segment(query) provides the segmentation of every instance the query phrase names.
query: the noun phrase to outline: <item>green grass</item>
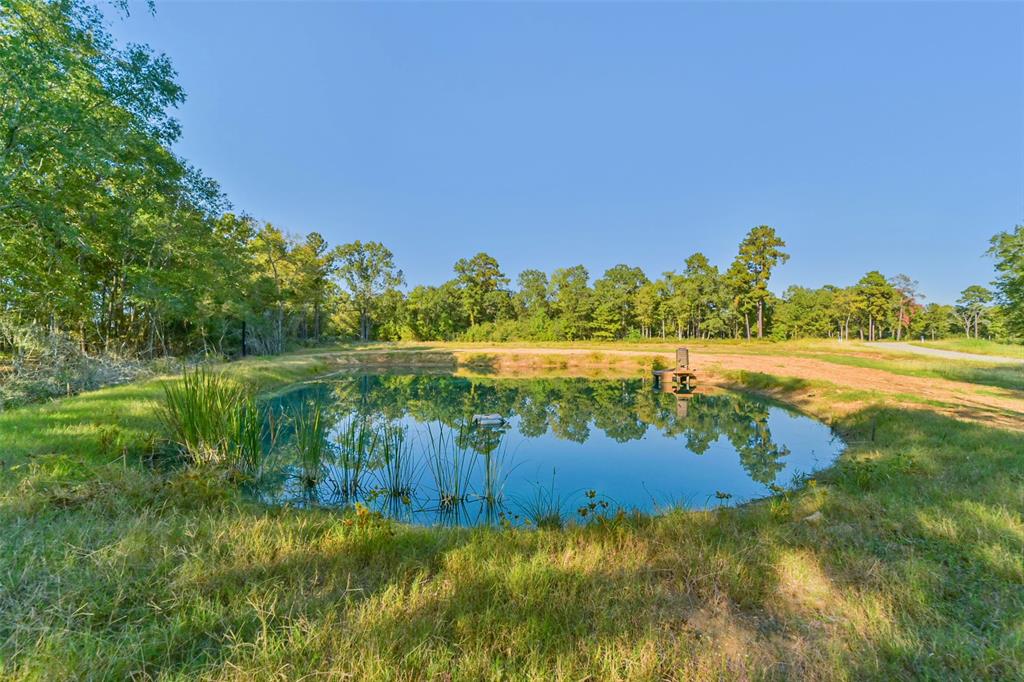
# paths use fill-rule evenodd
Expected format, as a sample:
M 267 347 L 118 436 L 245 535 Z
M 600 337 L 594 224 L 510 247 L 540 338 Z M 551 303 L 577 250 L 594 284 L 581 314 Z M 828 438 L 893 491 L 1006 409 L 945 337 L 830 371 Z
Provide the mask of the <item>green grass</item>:
M 222 480 L 191 469 L 160 473 L 132 463 L 151 435 L 161 383 L 149 381 L 0 416 L 3 447 L 21 466 L 0 476 L 0 679 L 299 679 L 417 680 L 422 679 L 1021 679 L 1024 670 L 1024 435 L 958 421 L 929 412 L 868 407 L 835 420 L 852 445 L 839 463 L 802 490 L 741 508 L 617 518 L 563 528 L 447 530 L 417 528 L 385 521 L 364 510 L 343 515 L 322 510 L 267 509 L 245 501 Z M 232 366 L 231 371 L 266 388 L 323 369 L 325 360 L 302 357 Z M 751 385 L 799 394 L 823 389 L 751 374 Z M 16 427 L 16 449 L 6 443 Z M 30 438 L 29 424 L 43 431 Z
M 84 462 L 103 463 L 116 459 L 135 462 L 154 449 L 156 435 L 162 433 L 159 411 L 163 403 L 165 383 L 177 377 L 164 377 L 90 392 L 68 399 L 0 412 L 0 460 L 8 467 L 24 463 L 29 457 L 50 453 L 71 453 Z M 227 365 L 224 372 L 258 391 L 320 374 L 335 366 L 334 355 L 304 353 L 275 359 L 255 358 Z
M 816 354 L 808 357 L 844 365 L 884 370 L 896 374 L 929 378 L 944 379 L 978 385 L 990 386 L 1014 390 L 1024 390 L 1024 365 L 994 365 L 971 361 L 938 359 L 911 355 L 895 355 L 886 358 L 868 357 L 851 354 Z
M 1012 343 L 1003 343 L 982 339 L 953 338 L 948 339 L 920 342 L 911 340 L 912 345 L 971 353 L 1024 359 L 1024 345 Z

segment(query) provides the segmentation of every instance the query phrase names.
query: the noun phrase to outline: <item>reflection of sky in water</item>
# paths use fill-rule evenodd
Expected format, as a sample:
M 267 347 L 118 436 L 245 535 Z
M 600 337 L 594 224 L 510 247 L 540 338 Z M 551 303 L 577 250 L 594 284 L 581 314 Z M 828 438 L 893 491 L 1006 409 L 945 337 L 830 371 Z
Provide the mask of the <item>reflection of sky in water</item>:
M 374 423 L 391 422 L 407 426 L 407 445 L 414 464 L 414 491 L 405 502 L 372 495 L 380 471 L 366 472 L 359 500 L 403 519 L 426 524 L 452 521 L 438 515 L 438 493 L 426 454 L 429 444 L 428 425 L 435 437 L 442 428 L 452 435 L 475 414 L 497 412 L 510 419 L 503 435 L 479 431 L 471 436 L 479 451 L 486 440 L 499 443 L 489 459 L 500 480 L 501 503 L 489 507 L 492 518 L 500 511 L 517 515 L 539 494 L 556 496 L 569 518 L 587 501 L 584 491 L 593 490 L 614 508 L 654 511 L 676 504 L 698 509 L 721 504 L 715 492 L 730 493 L 729 503 L 740 503 L 769 494 L 768 484 L 789 485 L 794 478 L 831 464 L 843 446 L 826 425 L 783 408 L 746 396 L 727 394 L 693 396 L 683 408 L 675 395 L 657 393 L 638 380 L 520 379 L 470 381 L 452 376 L 382 376 L 340 377 L 299 388 L 275 399 L 271 406 L 291 412 L 319 403 L 332 423 L 340 424 L 357 414 Z M 282 458 L 275 485 L 265 487 L 261 496 L 273 502 L 349 504 L 328 482 L 311 491 L 289 475 L 289 434 L 285 431 L 275 450 Z M 487 456 L 468 449 L 464 463 L 474 469 L 468 480 L 476 498 L 483 493 Z M 462 511 L 461 523 L 481 522 L 486 505 L 472 498 Z M 337 480 L 342 472 L 329 461 L 324 470 Z

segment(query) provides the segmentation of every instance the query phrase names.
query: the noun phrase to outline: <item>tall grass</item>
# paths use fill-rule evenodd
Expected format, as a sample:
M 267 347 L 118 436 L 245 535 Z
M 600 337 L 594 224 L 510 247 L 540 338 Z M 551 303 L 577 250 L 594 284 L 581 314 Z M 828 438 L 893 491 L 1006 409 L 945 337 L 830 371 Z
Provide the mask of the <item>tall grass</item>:
M 280 431 L 280 423 L 264 410 L 256 398 L 241 384 L 221 374 L 200 367 L 190 371 L 186 369 L 178 382 L 166 383 L 164 387 L 165 403 L 159 411 L 159 415 L 171 439 L 193 464 L 227 466 L 248 477 L 258 477 L 265 467 L 268 450 L 273 448 Z
M 407 438 L 407 428 L 398 424 L 385 423 L 380 427 L 378 446 L 382 465 L 378 473 L 379 490 L 389 497 L 407 501 L 414 493 L 417 481 L 418 467 L 412 450 L 411 443 Z
M 476 462 L 476 455 L 465 445 L 466 441 L 464 429 L 456 433 L 441 426 L 436 434 L 428 425 L 428 441 L 425 450 L 425 458 L 437 492 L 440 509 L 450 508 L 459 505 L 467 499 L 470 493 L 471 481 Z
M 195 464 L 231 463 L 233 451 L 231 434 L 243 427 L 248 417 L 241 419 L 239 413 L 246 398 L 246 390 L 242 385 L 220 373 L 200 367 L 193 370 L 185 369 L 180 380 L 166 383 L 164 387 L 165 402 L 159 415 L 171 438 Z
M 265 411 L 254 397 L 247 395 L 240 400 L 230 414 L 229 442 L 227 450 L 230 463 L 237 468 L 239 472 L 250 478 L 259 478 L 267 467 L 268 453 L 274 450 L 281 428 L 281 421 L 275 418 L 272 412 Z
M 320 484 L 324 478 L 326 467 L 326 461 L 330 454 L 330 446 L 327 436 L 327 424 L 320 404 L 312 404 L 306 409 L 299 409 L 293 414 L 294 438 L 293 446 L 296 451 L 301 480 L 306 487 L 313 488 Z
M 362 487 L 362 478 L 378 446 L 379 432 L 365 416 L 355 415 L 342 424 L 335 440 L 337 451 L 335 466 L 328 470 L 328 481 L 342 498 L 347 500 L 358 495 Z
M 565 502 L 556 491 L 555 482 L 555 471 L 552 470 L 551 486 L 543 486 L 538 482 L 534 484 L 532 495 L 515 501 L 523 516 L 533 525 L 538 528 L 561 528 L 564 524 L 564 512 Z

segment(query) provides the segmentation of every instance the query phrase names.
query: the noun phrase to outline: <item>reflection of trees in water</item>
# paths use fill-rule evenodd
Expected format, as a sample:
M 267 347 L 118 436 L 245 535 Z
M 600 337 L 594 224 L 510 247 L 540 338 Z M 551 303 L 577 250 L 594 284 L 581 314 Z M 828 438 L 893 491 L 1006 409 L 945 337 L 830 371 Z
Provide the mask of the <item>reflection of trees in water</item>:
M 519 417 L 519 431 L 525 437 L 538 437 L 549 431 L 558 438 L 584 443 L 594 427 L 618 443 L 641 439 L 650 427 L 670 437 L 680 437 L 692 453 L 703 454 L 723 435 L 739 454 L 740 461 L 752 479 L 769 485 L 784 467 L 782 460 L 790 451 L 774 442 L 768 425 L 769 407 L 761 401 L 734 395 L 694 395 L 684 417 L 676 409 L 677 396 L 650 390 L 641 380 L 599 380 L 568 378 L 473 380 L 460 377 L 428 375 L 365 375 L 312 385 L 279 398 L 274 402 L 283 407 L 317 401 L 324 406 L 325 414 L 334 424 L 355 413 L 374 420 L 391 421 L 409 416 L 420 422 L 439 422 L 459 431 L 469 440 L 461 444 L 481 453 L 492 453 L 501 441 L 501 431 L 467 428 L 474 414 L 496 413 Z
M 767 485 L 773 482 L 777 474 L 784 468 L 783 457 L 789 454 L 788 448 L 773 443 L 768 423 L 768 407 L 756 401 L 735 398 L 731 407 L 731 415 L 726 418 L 724 433 L 738 453 L 742 465 L 750 477 L 754 480 Z

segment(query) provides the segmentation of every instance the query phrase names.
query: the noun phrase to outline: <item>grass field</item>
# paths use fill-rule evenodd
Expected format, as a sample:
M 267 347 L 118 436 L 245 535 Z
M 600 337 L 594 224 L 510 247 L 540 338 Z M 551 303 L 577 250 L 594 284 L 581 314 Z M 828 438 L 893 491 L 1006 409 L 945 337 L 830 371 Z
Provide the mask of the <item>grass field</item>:
M 986 355 L 1000 356 L 1014 358 L 1024 358 L 1024 345 L 1019 344 L 1003 343 L 982 339 L 953 338 L 947 339 L 921 342 L 911 341 L 913 345 Z
M 1024 679 L 1024 417 L 1016 408 L 1020 384 L 986 382 L 986 372 L 951 377 L 903 358 L 811 344 L 718 344 L 696 347 L 718 363 L 704 372 L 710 382 L 762 391 L 834 423 L 850 444 L 838 464 L 802 490 L 736 509 L 623 518 L 557 530 L 444 530 L 407 527 L 369 515 L 264 508 L 245 501 L 215 471 L 155 471 L 140 463 L 157 444 L 160 380 L 113 388 L 0 415 L 0 664 L 4 679 L 567 679 Z M 589 345 L 572 355 L 516 348 L 362 347 L 235 363 L 227 371 L 266 390 L 356 362 L 443 365 L 469 373 L 545 372 L 638 374 L 669 345 Z M 948 406 L 967 397 L 1000 412 L 999 427 L 980 410 L 957 416 Z M 858 388 L 856 372 L 877 372 L 892 384 Z M 929 397 L 899 397 L 907 387 L 929 386 Z

